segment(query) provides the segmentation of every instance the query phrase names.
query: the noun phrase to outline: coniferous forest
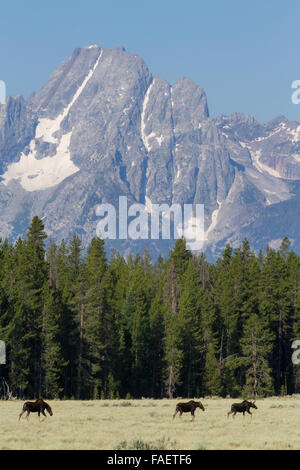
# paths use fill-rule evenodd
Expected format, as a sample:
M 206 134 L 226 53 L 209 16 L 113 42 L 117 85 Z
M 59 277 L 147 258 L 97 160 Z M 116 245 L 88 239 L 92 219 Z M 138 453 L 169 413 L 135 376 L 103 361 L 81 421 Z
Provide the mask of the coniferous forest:
M 18 398 L 68 398 L 83 399 L 160 397 L 251 396 L 256 382 L 258 396 L 279 395 L 300 393 L 300 366 L 292 365 L 292 340 L 300 339 L 300 259 L 290 248 L 290 242 L 286 237 L 277 251 L 266 246 L 266 253 L 254 253 L 246 239 L 238 250 L 227 245 L 222 256 L 213 265 L 207 262 L 203 253 L 195 256 L 187 249 L 184 239 L 177 240 L 167 259 L 158 258 L 157 262 L 152 262 L 149 253 L 126 258 L 114 252 L 108 260 L 103 239 L 94 238 L 88 247 L 83 247 L 80 239 L 75 233 L 68 243 L 62 240 L 59 246 L 48 241 L 42 221 L 34 216 L 25 240 L 20 238 L 13 244 L 6 240 L 0 242 L 0 339 L 5 341 L 7 349 L 7 364 L 0 366 L 0 373 Z

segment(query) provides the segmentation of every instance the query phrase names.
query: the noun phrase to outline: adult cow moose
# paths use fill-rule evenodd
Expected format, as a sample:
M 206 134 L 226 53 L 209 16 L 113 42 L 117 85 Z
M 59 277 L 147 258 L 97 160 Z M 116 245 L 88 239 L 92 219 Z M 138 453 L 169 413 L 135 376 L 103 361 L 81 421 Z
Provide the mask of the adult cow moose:
M 49 404 L 47 403 L 42 399 L 38 399 L 34 402 L 30 402 L 30 401 L 25 402 L 23 406 L 22 411 L 19 416 L 19 420 L 21 419 L 22 415 L 26 412 L 27 412 L 26 419 L 28 419 L 30 412 L 37 412 L 40 419 L 40 413 L 42 413 L 45 418 L 44 419 L 47 417 L 45 413 L 46 409 L 50 416 L 54 416 L 51 408 Z
M 205 409 L 201 402 L 197 402 L 193 400 L 190 401 L 186 403 L 182 403 L 182 402 L 177 404 L 176 407 L 175 411 L 173 415 L 173 420 L 178 412 L 180 413 L 180 418 L 182 415 L 182 413 L 189 412 L 191 412 L 192 417 L 192 421 L 193 421 L 195 417 L 194 413 L 195 413 L 196 408 L 199 408 L 205 411 Z
M 236 413 L 243 413 L 243 416 L 245 416 L 245 412 L 246 412 L 251 415 L 251 419 L 252 417 L 252 413 L 250 412 L 250 408 L 258 409 L 257 408 L 256 404 L 255 406 L 255 401 L 253 402 L 245 400 L 244 401 L 240 403 L 236 403 L 232 404 L 231 409 L 227 414 L 227 416 L 228 418 L 230 414 L 233 414 L 233 418 L 235 417 Z

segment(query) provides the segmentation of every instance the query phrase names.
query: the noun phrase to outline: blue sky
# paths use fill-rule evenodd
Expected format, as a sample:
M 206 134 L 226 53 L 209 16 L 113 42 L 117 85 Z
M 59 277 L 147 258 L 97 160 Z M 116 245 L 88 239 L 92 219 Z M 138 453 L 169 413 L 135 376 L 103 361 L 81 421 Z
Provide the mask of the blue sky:
M 102 47 L 113 48 L 120 45 L 143 58 L 153 74 L 161 76 L 173 85 L 181 76 L 189 77 L 206 90 L 211 117 L 220 113 L 227 114 L 237 111 L 247 113 L 264 122 L 282 114 L 291 119 L 300 120 L 300 106 L 291 103 L 291 82 L 300 78 L 300 59 L 299 55 L 300 33 L 300 1 L 254 0 L 213 0 L 203 1 L 153 0 L 149 1 L 139 0 L 112 0 L 56 1 L 44 2 L 33 0 L 15 1 L 0 2 L 0 80 L 5 80 L 8 95 L 20 93 L 27 97 L 43 85 L 55 67 L 69 56 L 74 48 L 95 43 Z

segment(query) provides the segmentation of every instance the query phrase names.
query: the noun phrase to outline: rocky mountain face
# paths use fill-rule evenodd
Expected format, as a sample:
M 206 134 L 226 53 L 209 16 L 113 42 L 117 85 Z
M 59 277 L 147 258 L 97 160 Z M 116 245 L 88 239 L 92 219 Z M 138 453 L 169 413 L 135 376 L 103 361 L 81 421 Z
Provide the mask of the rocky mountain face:
M 117 208 L 119 195 L 127 195 L 129 204 L 137 202 L 145 204 L 204 204 L 205 222 L 205 248 L 210 258 L 218 256 L 227 243 L 237 246 L 247 237 L 255 249 L 264 249 L 267 243 L 276 248 L 285 234 L 291 239 L 293 248 L 300 253 L 300 243 L 297 233 L 300 222 L 298 206 L 300 191 L 300 124 L 280 116 L 266 124 L 260 124 L 252 117 L 237 113 L 210 119 L 205 91 L 187 78 L 182 78 L 172 87 L 162 78 L 153 76 L 142 59 L 121 47 L 111 50 L 94 45 L 73 50 L 72 56 L 54 71 L 42 89 L 26 101 L 21 96 L 9 97 L 4 105 L 0 105 L 0 237 L 14 239 L 25 234 L 32 217 L 38 215 L 43 218 L 47 232 L 53 240 L 68 239 L 75 230 L 86 244 L 96 233 L 97 222 L 96 207 L 102 203 L 111 203 Z M 159 252 L 166 254 L 174 241 L 160 240 L 129 240 L 110 241 L 107 246 L 126 252 L 130 249 L 134 252 L 148 248 L 154 256 Z

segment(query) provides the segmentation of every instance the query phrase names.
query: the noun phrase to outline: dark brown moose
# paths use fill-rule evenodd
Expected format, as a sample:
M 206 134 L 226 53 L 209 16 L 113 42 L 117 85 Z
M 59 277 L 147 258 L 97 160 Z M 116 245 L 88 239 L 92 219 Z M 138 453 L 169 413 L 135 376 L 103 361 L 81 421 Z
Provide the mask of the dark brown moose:
M 197 402 L 193 400 L 190 401 L 186 403 L 179 403 L 176 405 L 176 409 L 173 415 L 173 420 L 178 412 L 180 413 L 180 418 L 182 415 L 182 413 L 189 412 L 191 412 L 192 417 L 192 421 L 193 421 L 195 417 L 194 413 L 195 413 L 196 408 L 199 408 L 205 411 L 205 409 L 201 402 Z
M 233 414 L 233 418 L 235 417 L 236 413 L 243 413 L 243 416 L 245 416 L 245 412 L 246 412 L 251 415 L 251 419 L 252 417 L 252 413 L 250 412 L 250 408 L 258 409 L 257 408 L 256 404 L 255 406 L 255 401 L 253 402 L 249 402 L 251 401 L 244 400 L 244 401 L 240 403 L 236 403 L 232 404 L 231 409 L 232 410 L 227 413 L 227 417 L 229 417 L 230 414 Z
M 22 411 L 19 416 L 19 420 L 21 419 L 22 415 L 26 412 L 27 412 L 26 419 L 28 419 L 28 417 L 31 412 L 37 412 L 40 419 L 40 413 L 42 413 L 45 418 L 44 419 L 47 417 L 45 413 L 46 409 L 50 416 L 54 415 L 53 414 L 52 410 L 49 404 L 47 403 L 42 399 L 38 399 L 34 402 L 30 402 L 30 401 L 25 402 L 23 406 Z

